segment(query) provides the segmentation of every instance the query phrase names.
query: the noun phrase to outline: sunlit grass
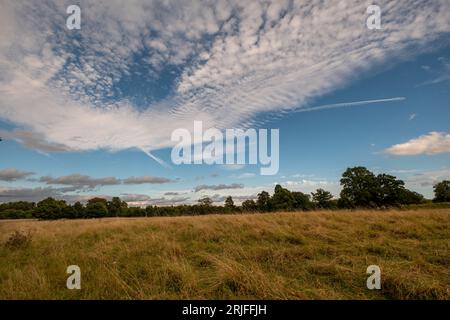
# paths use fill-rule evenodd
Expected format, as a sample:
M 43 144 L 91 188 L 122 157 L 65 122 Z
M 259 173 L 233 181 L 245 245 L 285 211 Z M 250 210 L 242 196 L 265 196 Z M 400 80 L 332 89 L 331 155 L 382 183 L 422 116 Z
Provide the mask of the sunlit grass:
M 161 218 L 111 218 L 92 220 L 34 221 L 0 221 L 0 298 L 5 299 L 415 299 L 450 299 L 450 209 L 430 209 L 410 211 L 356 211 L 221 215 Z M 366 285 L 366 267 L 373 264 L 380 265 L 382 272 L 382 290 L 367 290 Z M 82 274 L 82 290 L 67 290 L 66 285 L 66 267 L 73 264 L 80 266 Z M 31 236 L 31 241 L 24 245 L 8 246 L 7 241 L 16 230 Z

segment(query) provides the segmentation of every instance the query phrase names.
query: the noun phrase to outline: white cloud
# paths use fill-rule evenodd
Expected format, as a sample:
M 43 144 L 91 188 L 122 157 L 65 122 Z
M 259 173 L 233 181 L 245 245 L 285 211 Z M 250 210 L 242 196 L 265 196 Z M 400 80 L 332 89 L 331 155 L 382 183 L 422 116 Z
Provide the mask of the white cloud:
M 450 152 L 450 134 L 442 132 L 430 132 L 429 134 L 420 136 L 420 137 L 412 139 L 404 143 L 394 145 L 384 151 L 387 153 L 393 155 L 400 156 L 419 155 L 424 154 L 431 155 Z
M 450 30 L 450 4 L 447 0 L 381 1 L 383 16 L 383 31 L 368 30 L 365 26 L 367 2 L 356 0 L 342 2 L 302 1 L 188 1 L 128 1 L 126 6 L 117 0 L 103 2 L 87 0 L 79 2 L 82 9 L 82 26 L 76 35 L 65 30 L 65 1 L 43 1 L 38 4 L 7 0 L 2 2 L 0 17 L 0 117 L 39 137 L 38 141 L 27 139 L 30 135 L 16 135 L 12 137 L 32 148 L 44 151 L 64 150 L 79 151 L 99 149 L 112 150 L 137 148 L 148 151 L 171 146 L 170 133 L 177 128 L 190 128 L 194 119 L 204 121 L 205 126 L 224 128 L 254 126 L 253 117 L 262 112 L 275 112 L 282 114 L 303 106 L 317 97 L 350 83 L 355 77 L 385 63 L 430 50 L 430 44 L 441 37 L 446 38 Z M 119 81 L 137 74 L 136 68 L 146 77 L 157 77 L 169 66 L 181 67 L 182 73 L 176 80 L 169 97 L 140 110 L 120 93 Z M 133 60 L 138 55 L 145 55 L 141 61 Z

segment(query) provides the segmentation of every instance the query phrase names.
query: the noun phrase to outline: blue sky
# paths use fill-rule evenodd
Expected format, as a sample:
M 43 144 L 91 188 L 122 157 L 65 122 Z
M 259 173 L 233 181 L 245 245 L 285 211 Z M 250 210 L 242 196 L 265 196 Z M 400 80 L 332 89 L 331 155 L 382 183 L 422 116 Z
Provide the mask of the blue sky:
M 0 143 L 0 202 L 22 200 L 37 201 L 47 196 L 54 196 L 71 202 L 97 196 L 120 196 L 133 205 L 192 203 L 206 195 L 220 203 L 228 194 L 239 200 L 255 197 L 261 190 L 273 191 L 274 184 L 279 183 L 292 190 L 307 192 L 323 187 L 338 196 L 340 175 L 349 166 L 362 165 L 377 173 L 386 172 L 402 178 L 410 188 L 431 198 L 433 183 L 450 177 L 450 40 L 450 7 L 448 1 L 418 1 L 379 2 L 382 12 L 382 30 L 368 30 L 365 25 L 367 4 L 359 1 L 323 5 L 315 1 L 252 1 L 245 4 L 229 1 L 180 3 L 149 1 L 99 3 L 81 0 L 82 21 L 80 30 L 67 30 L 65 9 L 70 3 L 63 1 L 44 1 L 40 7 L 6 0 L 0 19 L 0 135 L 5 140 Z M 280 170 L 275 176 L 261 176 L 258 165 L 235 166 L 213 165 L 171 165 L 171 132 L 177 128 L 192 128 L 194 120 L 202 120 L 207 127 L 280 129 Z M 148 152 L 171 166 L 163 166 L 148 156 Z

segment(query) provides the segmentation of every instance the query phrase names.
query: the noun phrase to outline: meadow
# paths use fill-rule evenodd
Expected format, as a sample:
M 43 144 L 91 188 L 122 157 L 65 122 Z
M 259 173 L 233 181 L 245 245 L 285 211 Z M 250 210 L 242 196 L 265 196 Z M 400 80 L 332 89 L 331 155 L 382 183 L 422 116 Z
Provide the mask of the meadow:
M 450 208 L 435 209 L 372 211 L 368 210 L 346 211 L 328 211 L 140 218 L 110 218 L 78 220 L 40 221 L 34 220 L 0 220 L 0 299 L 450 299 Z M 366 267 L 377 264 L 381 269 L 381 290 L 368 290 L 366 286 Z M 81 269 L 81 290 L 66 289 L 66 267 L 77 264 Z

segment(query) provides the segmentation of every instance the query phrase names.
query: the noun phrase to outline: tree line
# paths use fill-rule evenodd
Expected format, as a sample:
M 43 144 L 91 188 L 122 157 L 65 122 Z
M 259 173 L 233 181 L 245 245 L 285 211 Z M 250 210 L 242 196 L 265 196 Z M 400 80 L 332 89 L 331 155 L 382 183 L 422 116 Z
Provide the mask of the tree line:
M 227 197 L 223 206 L 213 205 L 213 201 L 207 197 L 198 200 L 198 204 L 192 205 L 162 206 L 130 207 L 118 197 L 114 197 L 110 200 L 96 197 L 89 200 L 84 204 L 77 202 L 71 205 L 62 200 L 47 198 L 37 203 L 24 201 L 4 203 L 0 204 L 0 219 L 10 219 L 33 218 L 45 220 L 114 217 L 140 217 L 163 216 L 200 215 L 219 213 L 266 212 L 326 209 L 386 208 L 414 204 L 420 204 L 427 201 L 421 194 L 407 189 L 404 182 L 391 175 L 385 174 L 376 175 L 364 167 L 353 167 L 346 170 L 342 175 L 340 182 L 342 188 L 339 199 L 335 199 L 331 193 L 323 189 L 318 189 L 310 194 L 286 189 L 277 184 L 272 195 L 265 191 L 260 192 L 255 200 L 244 200 L 240 206 L 235 205 L 231 196 Z M 450 202 L 450 181 L 445 180 L 434 185 L 434 202 Z

